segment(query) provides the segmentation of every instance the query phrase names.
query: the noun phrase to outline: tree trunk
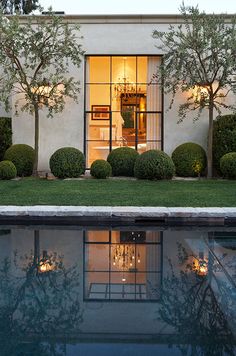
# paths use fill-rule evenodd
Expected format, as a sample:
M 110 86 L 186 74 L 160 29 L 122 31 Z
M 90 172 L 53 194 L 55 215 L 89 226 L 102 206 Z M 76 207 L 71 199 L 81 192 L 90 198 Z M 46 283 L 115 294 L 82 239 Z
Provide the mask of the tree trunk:
M 213 98 L 210 97 L 209 106 L 209 121 L 208 138 L 208 142 L 207 161 L 207 178 L 212 178 L 213 172 L 213 162 L 212 158 L 213 140 L 213 108 L 214 110 L 213 102 Z
M 37 102 L 34 106 L 35 120 L 35 130 L 34 143 L 35 155 L 35 159 L 33 169 L 33 176 L 37 176 L 38 172 L 38 164 L 39 146 L 39 110 Z

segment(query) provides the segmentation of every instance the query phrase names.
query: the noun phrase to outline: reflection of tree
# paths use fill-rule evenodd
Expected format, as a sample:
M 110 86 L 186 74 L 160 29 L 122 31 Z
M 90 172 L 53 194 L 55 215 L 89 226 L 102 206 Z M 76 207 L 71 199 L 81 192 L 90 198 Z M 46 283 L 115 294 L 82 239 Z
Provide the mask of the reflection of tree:
M 1 355 L 16 355 L 24 355 L 24 351 L 19 352 L 20 348 L 19 344 L 21 340 L 47 339 L 51 340 L 62 337 L 64 338 L 70 334 L 79 330 L 79 325 L 82 321 L 82 315 L 79 302 L 79 285 L 78 266 L 73 266 L 67 269 L 64 264 L 63 256 L 59 256 L 55 253 L 47 255 L 47 263 L 54 267 L 49 271 L 44 273 L 39 271 L 40 258 L 38 254 L 38 232 L 35 232 L 35 248 L 30 255 L 20 256 L 15 252 L 15 257 L 12 263 L 8 257 L 4 259 L 0 266 L 0 337 Z M 63 348 L 54 347 L 52 343 L 38 343 L 38 346 L 26 354 L 35 355 L 64 355 Z M 25 344 L 21 347 L 25 348 Z
M 233 314 L 231 314 L 235 305 L 232 301 L 233 287 L 219 280 L 215 276 L 214 269 L 219 269 L 219 265 L 215 266 L 212 258 L 209 254 L 208 269 L 208 274 L 204 276 L 198 274 L 193 263 L 188 262 L 198 258 L 193 255 L 189 256 L 187 252 L 179 243 L 178 250 L 178 258 L 180 269 L 175 270 L 171 260 L 169 260 L 170 271 L 163 281 L 163 286 L 159 316 L 161 320 L 172 326 L 179 336 L 177 344 L 183 355 L 222 355 L 225 353 L 229 355 L 234 355 L 234 337 L 229 327 L 228 322 Z M 222 306 L 224 309 L 224 314 L 222 311 Z

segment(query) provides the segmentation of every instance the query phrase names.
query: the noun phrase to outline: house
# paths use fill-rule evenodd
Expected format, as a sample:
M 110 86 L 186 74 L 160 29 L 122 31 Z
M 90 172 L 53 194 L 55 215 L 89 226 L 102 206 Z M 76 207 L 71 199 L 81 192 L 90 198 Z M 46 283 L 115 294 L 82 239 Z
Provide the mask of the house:
M 80 34 L 84 37 L 78 40 L 82 43 L 85 54 L 82 64 L 79 70 L 71 66 L 70 74 L 81 82 L 81 87 L 78 104 L 68 99 L 64 111 L 50 119 L 46 118 L 46 111 L 40 113 L 39 170 L 49 170 L 49 157 L 59 148 L 69 146 L 76 147 L 85 153 L 86 159 L 86 167 L 89 168 L 95 159 L 106 159 L 109 151 L 117 147 L 126 145 L 136 149 L 141 153 L 149 149 L 161 149 L 170 154 L 176 146 L 184 142 L 192 141 L 200 144 L 206 149 L 208 121 L 207 112 L 197 122 L 193 123 L 194 113 L 190 113 L 187 120 L 178 125 L 178 104 L 185 101 L 182 93 L 176 96 L 176 100 L 171 110 L 167 110 L 171 99 L 168 95 L 164 94 L 159 82 L 152 81 L 153 74 L 157 71 L 163 55 L 156 47 L 157 41 L 152 38 L 153 30 L 167 31 L 170 24 L 178 26 L 184 19 L 179 15 L 64 15 L 65 21 L 81 25 Z M 25 143 L 34 146 L 34 122 L 28 114 L 12 110 L 13 143 Z

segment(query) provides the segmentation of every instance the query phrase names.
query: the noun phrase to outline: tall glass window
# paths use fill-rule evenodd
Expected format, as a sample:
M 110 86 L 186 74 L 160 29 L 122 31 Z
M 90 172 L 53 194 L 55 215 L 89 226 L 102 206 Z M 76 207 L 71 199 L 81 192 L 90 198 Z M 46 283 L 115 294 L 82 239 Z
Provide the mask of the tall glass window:
M 86 62 L 86 80 L 85 84 L 86 106 L 85 116 L 86 126 L 86 147 L 85 147 L 88 169 L 94 160 L 99 159 L 106 159 L 111 150 L 121 146 L 128 146 L 137 150 L 141 153 L 150 149 L 162 149 L 162 95 L 160 85 L 152 80 L 153 74 L 157 72 L 161 60 L 161 56 L 88 56 Z

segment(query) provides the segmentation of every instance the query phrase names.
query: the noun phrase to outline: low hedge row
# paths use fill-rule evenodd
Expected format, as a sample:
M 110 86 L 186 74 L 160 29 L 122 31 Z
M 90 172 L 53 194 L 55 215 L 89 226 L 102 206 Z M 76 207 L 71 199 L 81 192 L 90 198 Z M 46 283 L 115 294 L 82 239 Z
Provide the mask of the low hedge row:
M 91 166 L 91 175 L 98 179 L 104 179 L 110 176 L 133 176 L 139 179 L 148 179 L 152 180 L 167 179 L 171 179 L 175 173 L 180 176 L 199 176 L 205 172 L 206 168 L 206 154 L 203 148 L 198 144 L 187 142 L 177 147 L 172 154 L 172 158 L 160 150 L 149 150 L 141 154 L 129 147 L 121 147 L 114 150 L 108 155 L 107 161 L 99 159 L 93 162 Z M 34 159 L 34 149 L 28 145 L 18 144 L 12 146 L 7 149 L 4 155 L 4 161 L 0 162 L 0 179 L 11 179 L 17 176 L 28 176 L 32 174 Z M 80 176 L 85 173 L 85 158 L 83 153 L 78 149 L 71 147 L 63 147 L 54 152 L 50 159 L 50 168 L 53 174 L 59 178 L 75 178 Z M 225 178 L 236 179 L 236 152 L 230 152 L 221 157 L 220 162 L 220 170 Z

